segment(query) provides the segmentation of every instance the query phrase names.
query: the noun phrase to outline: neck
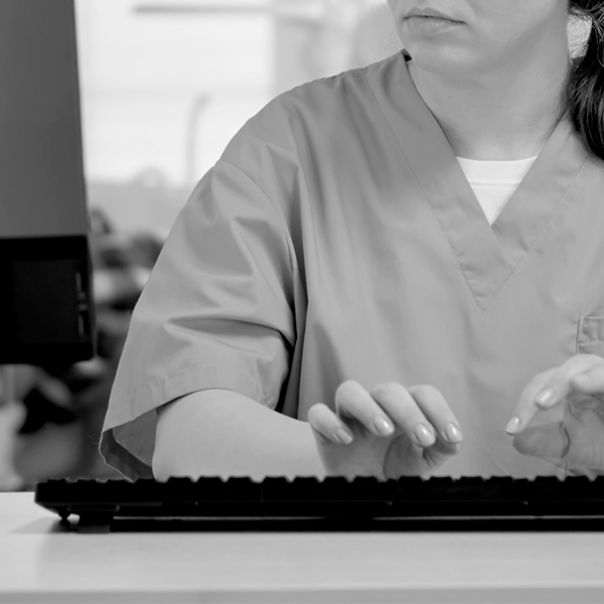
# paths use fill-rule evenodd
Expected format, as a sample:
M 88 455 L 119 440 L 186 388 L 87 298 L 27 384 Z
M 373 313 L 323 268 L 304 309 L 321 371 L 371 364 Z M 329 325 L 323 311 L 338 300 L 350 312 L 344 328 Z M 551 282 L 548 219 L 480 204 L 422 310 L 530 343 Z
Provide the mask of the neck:
M 565 111 L 566 87 L 570 67 L 568 49 L 564 46 L 553 53 L 549 47 L 546 52 L 539 54 L 533 51 L 511 59 L 497 69 L 473 69 L 471 73 L 446 75 L 423 69 L 413 61 L 408 62 L 410 74 L 420 94 L 436 118 L 456 155 L 472 159 L 493 160 L 512 160 L 538 155 Z

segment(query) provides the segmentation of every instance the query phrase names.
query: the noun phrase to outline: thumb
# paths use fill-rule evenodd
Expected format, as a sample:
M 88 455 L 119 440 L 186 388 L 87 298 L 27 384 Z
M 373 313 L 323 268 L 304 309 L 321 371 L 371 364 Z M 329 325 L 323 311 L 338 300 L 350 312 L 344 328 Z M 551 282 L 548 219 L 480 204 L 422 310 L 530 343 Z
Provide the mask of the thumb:
M 437 467 L 444 463 L 448 458 L 459 453 L 462 447 L 462 443 L 448 443 L 438 437 L 435 444 L 424 450 L 423 456 L 432 466 Z
M 562 459 L 567 455 L 570 445 L 570 440 L 564 424 L 560 422 L 551 423 L 527 428 L 522 432 L 515 436 L 513 443 L 516 450 L 523 454 L 541 458 L 558 459 Z

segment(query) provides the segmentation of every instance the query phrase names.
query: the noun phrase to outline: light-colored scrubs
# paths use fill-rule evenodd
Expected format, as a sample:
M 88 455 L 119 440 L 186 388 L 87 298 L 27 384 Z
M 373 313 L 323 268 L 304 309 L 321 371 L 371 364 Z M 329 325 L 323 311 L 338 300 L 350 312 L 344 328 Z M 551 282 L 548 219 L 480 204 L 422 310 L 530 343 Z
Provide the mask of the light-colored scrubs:
M 129 477 L 149 476 L 158 407 L 190 392 L 211 388 L 233 389 L 285 414 L 305 420 L 313 403 L 333 404 L 335 390 L 344 380 L 355 379 L 368 389 L 388 380 L 407 385 L 432 384 L 444 394 L 466 434 L 463 450 L 434 473 L 444 475 L 513 475 L 518 477 L 555 473 L 553 465 L 518 454 L 503 429 L 524 387 L 535 374 L 558 365 L 579 351 L 604 355 L 604 162 L 589 154 L 567 120 L 561 121 L 522 183 L 491 228 L 437 122 L 415 89 L 401 53 L 378 63 L 299 87 L 278 97 L 244 125 L 215 166 L 202 178 L 177 222 L 136 309 L 110 401 L 100 448 L 108 461 Z

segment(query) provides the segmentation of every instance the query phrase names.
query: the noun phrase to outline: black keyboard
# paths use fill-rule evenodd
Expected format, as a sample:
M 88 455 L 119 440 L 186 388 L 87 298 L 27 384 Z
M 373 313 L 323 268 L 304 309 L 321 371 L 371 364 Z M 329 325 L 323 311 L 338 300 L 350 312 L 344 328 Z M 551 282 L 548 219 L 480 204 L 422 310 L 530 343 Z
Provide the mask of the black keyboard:
M 35 502 L 58 514 L 64 526 L 80 531 L 97 532 L 128 530 L 346 530 L 602 530 L 604 526 L 604 477 L 592 478 L 573 476 L 563 481 L 554 476 L 530 479 L 464 477 L 455 479 L 441 477 L 426 479 L 410 477 L 386 481 L 369 478 L 348 479 L 332 477 L 321 480 L 314 478 L 267 478 L 262 481 L 254 481 L 248 478 L 203 478 L 196 480 L 173 478 L 163 482 L 146 479 L 131 482 L 124 480 L 49 480 L 36 485 Z

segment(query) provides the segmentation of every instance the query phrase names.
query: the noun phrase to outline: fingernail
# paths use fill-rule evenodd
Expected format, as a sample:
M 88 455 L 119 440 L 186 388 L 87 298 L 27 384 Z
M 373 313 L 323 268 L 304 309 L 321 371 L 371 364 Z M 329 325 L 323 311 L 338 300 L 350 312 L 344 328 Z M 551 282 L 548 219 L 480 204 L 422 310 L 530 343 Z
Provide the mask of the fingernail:
M 510 434 L 515 434 L 518 430 L 520 426 L 520 418 L 518 417 L 513 417 L 508 423 L 506 427 L 506 431 Z
M 554 401 L 555 393 L 554 389 L 546 389 L 539 394 L 535 399 L 535 403 L 540 406 L 546 406 Z
M 394 432 L 394 428 L 392 424 L 388 419 L 383 416 L 376 416 L 373 421 L 373 425 L 375 429 L 380 435 L 385 436 L 389 436 Z
M 454 424 L 450 423 L 446 428 L 446 436 L 448 440 L 452 443 L 458 443 L 463 440 L 463 436 L 460 429 Z
M 350 444 L 353 440 L 353 439 L 352 435 L 345 430 L 341 428 L 340 428 L 338 429 L 337 429 L 334 435 L 339 442 L 346 445 Z
M 422 423 L 415 428 L 414 433 L 417 439 L 419 444 L 424 447 L 431 446 L 435 441 L 435 436 L 433 432 Z

